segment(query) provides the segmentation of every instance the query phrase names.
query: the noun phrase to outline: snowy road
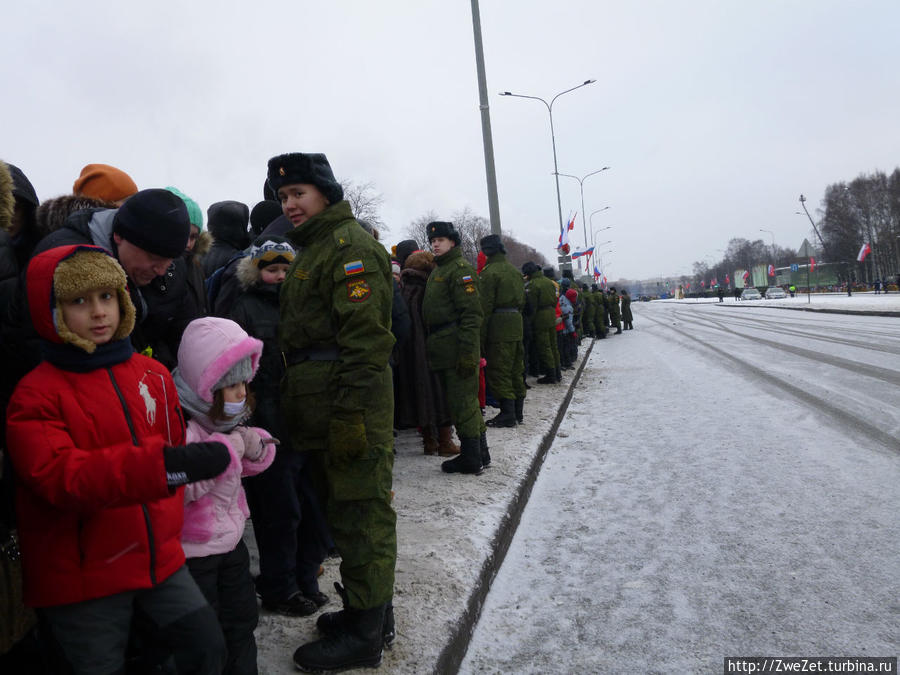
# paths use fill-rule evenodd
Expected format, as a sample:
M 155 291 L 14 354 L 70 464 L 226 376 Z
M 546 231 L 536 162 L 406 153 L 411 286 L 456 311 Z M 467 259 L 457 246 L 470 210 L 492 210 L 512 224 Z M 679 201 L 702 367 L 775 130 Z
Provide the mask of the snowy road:
M 900 645 L 900 387 L 900 319 L 796 312 L 769 308 L 635 302 L 635 331 L 595 344 L 558 437 L 550 451 L 508 555 L 496 579 L 462 667 L 462 672 L 721 673 L 725 655 L 819 655 L 896 656 Z

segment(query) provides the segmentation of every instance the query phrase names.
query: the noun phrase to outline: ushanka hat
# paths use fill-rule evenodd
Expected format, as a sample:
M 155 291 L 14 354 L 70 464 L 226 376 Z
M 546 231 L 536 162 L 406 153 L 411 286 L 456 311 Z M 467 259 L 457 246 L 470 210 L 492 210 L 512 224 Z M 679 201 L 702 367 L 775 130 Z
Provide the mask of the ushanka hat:
M 83 246 L 76 249 L 74 254 L 60 261 L 55 268 L 53 276 L 54 320 L 58 335 L 63 341 L 78 347 L 91 354 L 96 350 L 96 344 L 72 332 L 65 323 L 61 304 L 79 297 L 92 290 L 107 288 L 116 289 L 120 311 L 119 324 L 112 337 L 112 341 L 126 338 L 133 329 L 135 321 L 135 308 L 131 301 L 126 288 L 127 281 L 125 272 L 117 261 L 100 247 Z
M 285 238 L 277 236 L 272 235 L 258 238 L 254 242 L 250 250 L 250 255 L 256 268 L 262 269 L 273 264 L 291 264 L 295 256 L 295 250 Z
M 321 153 L 289 153 L 273 157 L 268 163 L 267 182 L 273 193 L 277 194 L 279 188 L 286 185 L 301 183 L 311 184 L 317 187 L 330 204 L 337 203 L 343 199 L 343 188 L 336 180 L 326 156 Z
M 435 238 L 444 237 L 453 240 L 457 246 L 460 245 L 460 235 L 452 223 L 443 221 L 436 221 L 429 223 L 426 227 L 427 238 L 429 242 Z
M 537 264 L 532 261 L 528 261 L 522 265 L 521 270 L 524 275 L 530 276 L 541 269 Z
M 506 250 L 499 235 L 495 234 L 491 234 L 482 238 L 480 242 L 481 249 L 484 254 L 489 257 L 499 253 L 505 253 Z

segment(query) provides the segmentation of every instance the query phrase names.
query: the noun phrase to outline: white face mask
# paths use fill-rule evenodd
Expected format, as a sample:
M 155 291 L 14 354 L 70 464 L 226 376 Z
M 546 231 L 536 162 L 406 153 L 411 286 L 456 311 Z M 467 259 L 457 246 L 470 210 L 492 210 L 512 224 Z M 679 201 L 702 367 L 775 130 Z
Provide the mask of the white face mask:
M 225 414 L 231 417 L 238 415 L 244 411 L 246 404 L 246 399 L 239 402 L 224 402 L 224 410 Z

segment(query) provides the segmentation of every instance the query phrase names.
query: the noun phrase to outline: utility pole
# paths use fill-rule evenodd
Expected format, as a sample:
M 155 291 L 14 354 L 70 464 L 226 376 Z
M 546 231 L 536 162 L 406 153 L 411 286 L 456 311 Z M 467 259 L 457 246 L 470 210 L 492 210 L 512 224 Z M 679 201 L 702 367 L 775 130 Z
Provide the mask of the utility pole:
M 500 220 L 490 118 L 487 90 L 478 0 L 471 0 L 476 59 L 483 138 L 491 230 L 492 234 L 501 235 Z

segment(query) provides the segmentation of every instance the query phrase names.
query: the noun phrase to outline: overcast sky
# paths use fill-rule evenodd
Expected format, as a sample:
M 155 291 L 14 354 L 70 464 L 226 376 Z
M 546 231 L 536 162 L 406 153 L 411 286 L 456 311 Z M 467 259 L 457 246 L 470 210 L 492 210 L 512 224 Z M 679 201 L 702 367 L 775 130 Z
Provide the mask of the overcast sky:
M 606 269 L 609 279 L 688 273 L 694 260 L 718 260 L 731 237 L 759 238 L 795 249 L 810 232 L 808 220 L 795 214 L 802 191 L 814 215 L 827 184 L 900 165 L 900 4 L 897 0 L 619 1 L 480 0 L 502 227 L 554 259 L 558 222 L 549 117 L 541 102 L 497 96 L 501 90 L 547 98 L 591 78 L 598 82 L 558 98 L 553 108 L 560 172 L 581 176 L 608 165 L 612 168 L 583 182 L 586 212 L 612 207 L 594 216 L 593 227 L 613 226 L 596 240 L 613 239 Z M 42 199 L 68 193 L 83 164 L 101 161 L 127 170 L 141 188 L 175 185 L 206 207 L 217 200 L 236 199 L 253 205 L 261 198 L 267 158 L 288 151 L 326 152 L 338 178 L 373 183 L 383 196 L 388 245 L 402 239 L 408 222 L 433 209 L 441 218 L 467 206 L 486 217 L 488 211 L 470 2 L 466 0 L 349 0 L 270 2 L 200 1 L 139 3 L 47 0 L 4 4 L 0 68 L 4 104 L 0 116 L 0 157 L 24 169 Z M 578 181 L 560 178 L 563 216 L 579 211 L 574 243 L 583 243 Z

